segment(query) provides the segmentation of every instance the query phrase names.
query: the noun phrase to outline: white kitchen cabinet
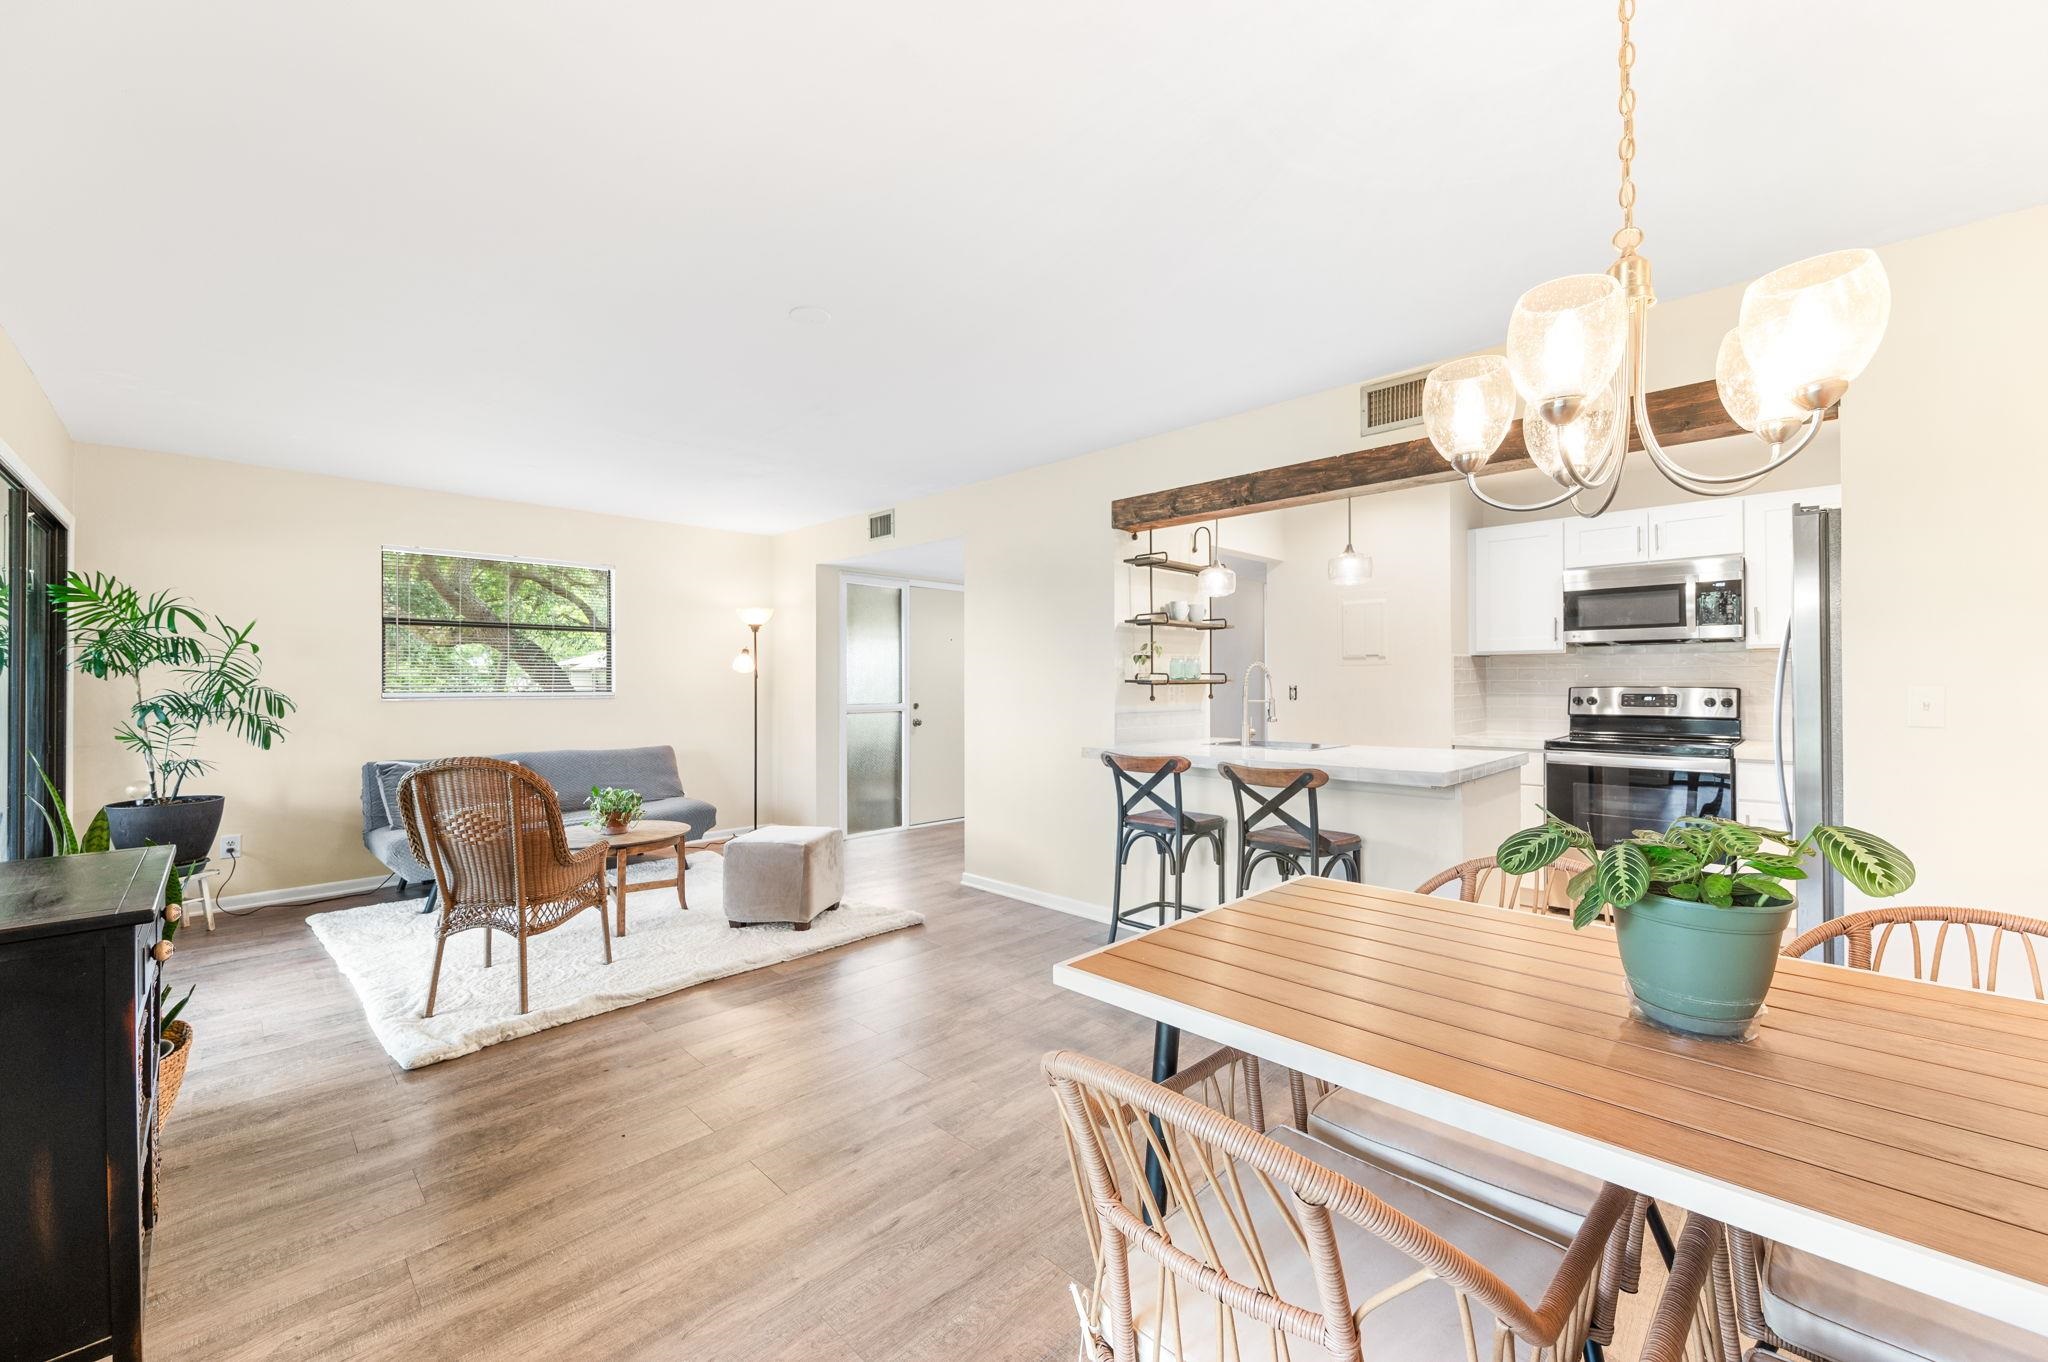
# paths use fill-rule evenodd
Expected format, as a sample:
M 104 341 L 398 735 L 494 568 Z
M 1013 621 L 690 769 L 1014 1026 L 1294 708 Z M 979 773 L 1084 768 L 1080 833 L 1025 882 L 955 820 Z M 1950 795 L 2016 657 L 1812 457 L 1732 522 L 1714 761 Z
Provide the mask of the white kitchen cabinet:
M 1797 505 L 1841 506 L 1840 486 L 1825 486 L 1782 492 L 1755 494 L 1739 499 L 1744 516 L 1745 597 L 1748 614 L 1746 636 L 1750 648 L 1776 648 L 1782 643 L 1791 606 L 1792 540 L 1792 509 Z
M 1745 509 L 1740 499 L 1695 502 L 1652 508 L 1648 513 L 1648 559 L 1654 561 L 1737 555 L 1745 551 Z
M 1584 568 L 1645 561 L 1648 555 L 1650 511 L 1637 510 L 1610 512 L 1591 519 L 1575 517 L 1563 521 L 1563 567 Z
M 1561 651 L 1561 586 L 1565 522 L 1553 519 L 1474 529 L 1468 538 L 1470 651 L 1475 655 Z

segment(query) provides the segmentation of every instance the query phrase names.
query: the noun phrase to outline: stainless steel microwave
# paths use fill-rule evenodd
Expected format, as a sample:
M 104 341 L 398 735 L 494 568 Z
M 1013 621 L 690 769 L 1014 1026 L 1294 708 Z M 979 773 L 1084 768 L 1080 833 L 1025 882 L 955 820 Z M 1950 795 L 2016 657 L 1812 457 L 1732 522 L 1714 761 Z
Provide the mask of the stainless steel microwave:
M 1663 562 L 1622 564 L 1565 571 L 1563 579 L 1562 640 L 1569 644 L 1617 644 L 1741 640 L 1744 636 L 1744 561 L 1739 555 Z

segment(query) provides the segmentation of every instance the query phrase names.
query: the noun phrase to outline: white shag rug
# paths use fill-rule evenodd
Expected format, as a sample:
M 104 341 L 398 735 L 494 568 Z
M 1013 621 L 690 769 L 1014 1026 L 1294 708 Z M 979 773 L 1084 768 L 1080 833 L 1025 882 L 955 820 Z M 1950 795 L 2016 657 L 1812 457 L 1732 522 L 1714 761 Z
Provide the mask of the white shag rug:
M 500 933 L 493 942 L 493 966 L 484 969 L 482 930 L 462 932 L 448 940 L 433 1018 L 422 1017 L 433 958 L 435 915 L 420 913 L 420 899 L 403 900 L 313 915 L 308 924 L 358 994 L 377 1040 L 400 1066 L 410 1070 L 471 1053 L 488 1046 L 674 992 L 703 982 L 771 965 L 924 922 L 918 912 L 848 902 L 818 918 L 806 933 L 778 923 L 730 929 L 722 908 L 722 856 L 699 852 L 688 861 L 688 912 L 678 909 L 674 887 L 628 890 L 628 935 L 613 939 L 613 962 L 607 966 L 595 914 L 587 912 L 528 942 L 529 1012 L 518 1013 L 517 943 Z M 672 861 L 632 862 L 628 879 L 645 880 L 672 874 Z

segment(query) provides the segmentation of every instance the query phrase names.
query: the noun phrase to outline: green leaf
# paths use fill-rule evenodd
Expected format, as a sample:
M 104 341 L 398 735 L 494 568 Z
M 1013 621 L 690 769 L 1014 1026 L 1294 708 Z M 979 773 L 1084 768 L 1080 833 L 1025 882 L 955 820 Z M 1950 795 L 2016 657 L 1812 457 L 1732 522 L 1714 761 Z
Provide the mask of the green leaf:
M 1679 827 L 1675 825 L 1667 835 L 1667 842 L 1690 851 L 1703 863 L 1714 855 L 1715 839 L 1712 832 L 1698 827 Z
M 1749 892 L 1768 902 L 1782 902 L 1792 900 L 1792 890 L 1775 880 L 1758 874 L 1745 874 L 1735 878 L 1734 887 Z
M 1700 889 L 1695 883 L 1674 883 L 1663 887 L 1664 896 L 1689 901 L 1700 901 Z
M 1732 907 L 1732 893 L 1735 882 L 1731 876 L 1719 873 L 1709 873 L 1700 877 L 1699 885 L 1701 899 L 1716 907 Z
M 1595 867 L 1589 866 L 1571 877 L 1566 886 L 1566 893 L 1575 900 L 1584 896 L 1593 885 L 1597 873 Z
M 1549 865 L 1570 849 L 1571 844 L 1563 834 L 1563 824 L 1552 822 L 1540 826 L 1522 829 L 1510 835 L 1500 843 L 1496 853 L 1496 863 L 1502 873 L 1513 876 L 1526 875 Z
M 1649 891 L 1650 867 L 1640 848 L 1631 843 L 1619 843 L 1602 853 L 1597 863 L 1595 886 L 1604 900 L 1618 907 L 1625 907 L 1638 901 Z
M 1781 879 L 1802 879 L 1808 877 L 1799 857 L 1766 853 L 1755 853 L 1746 858 L 1753 870 Z
M 1574 929 L 1582 929 L 1598 920 L 1605 900 L 1597 883 L 1589 885 L 1575 905 L 1572 918 Z
M 1570 846 L 1590 852 L 1596 849 L 1590 834 L 1558 817 L 1546 807 L 1539 804 L 1537 808 L 1544 816 L 1548 825 L 1559 829 L 1566 838 Z
M 1870 833 L 1851 827 L 1823 825 L 1812 830 L 1812 839 L 1825 858 L 1858 890 L 1873 897 L 1886 897 L 1900 893 L 1913 884 L 1917 873 L 1912 861 L 1896 846 Z
M 109 818 L 106 810 L 103 806 L 96 814 L 80 843 L 79 850 L 86 853 L 104 852 L 111 849 L 111 838 Z
M 1723 823 L 1716 828 L 1713 835 L 1715 845 L 1728 860 L 1749 856 L 1760 850 L 1762 837 L 1753 829 L 1736 823 Z

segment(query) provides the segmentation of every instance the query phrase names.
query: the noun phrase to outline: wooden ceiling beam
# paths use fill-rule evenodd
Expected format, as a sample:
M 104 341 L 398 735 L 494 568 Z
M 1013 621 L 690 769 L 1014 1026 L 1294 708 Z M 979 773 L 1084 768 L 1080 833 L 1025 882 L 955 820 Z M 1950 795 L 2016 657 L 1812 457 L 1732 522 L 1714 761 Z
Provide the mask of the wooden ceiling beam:
M 1374 494 L 1412 486 L 1460 479 L 1425 437 L 1112 501 L 1112 526 L 1134 532 L 1248 514 L 1354 495 Z M 1652 392 L 1647 398 L 1652 425 L 1666 448 L 1746 433 L 1723 408 L 1712 380 Z M 1519 421 L 1481 472 L 1480 476 L 1531 468 Z M 1640 434 L 1631 424 L 1631 449 L 1642 449 Z M 1839 414 L 1837 407 L 1826 414 L 1831 421 Z

